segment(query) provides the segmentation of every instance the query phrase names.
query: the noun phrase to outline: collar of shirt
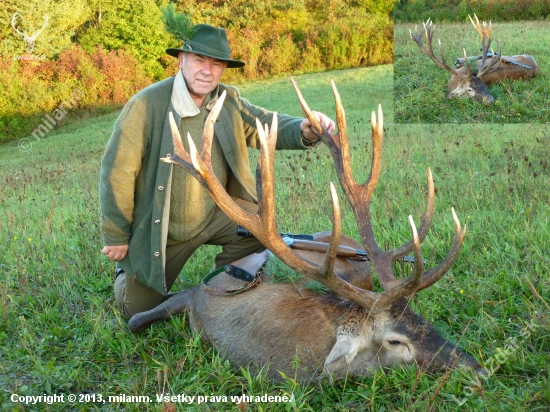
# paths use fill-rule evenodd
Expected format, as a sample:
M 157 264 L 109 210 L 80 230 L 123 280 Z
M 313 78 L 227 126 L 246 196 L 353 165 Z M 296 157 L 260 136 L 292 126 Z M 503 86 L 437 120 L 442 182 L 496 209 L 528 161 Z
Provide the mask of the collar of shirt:
M 182 118 L 195 116 L 199 114 L 200 110 L 193 100 L 187 88 L 186 83 L 180 70 L 178 70 L 174 81 L 171 98 L 171 102 L 178 115 Z M 206 105 L 206 109 L 210 111 L 217 101 L 218 99 L 218 94 L 219 86 L 216 87 L 207 98 L 208 103 Z

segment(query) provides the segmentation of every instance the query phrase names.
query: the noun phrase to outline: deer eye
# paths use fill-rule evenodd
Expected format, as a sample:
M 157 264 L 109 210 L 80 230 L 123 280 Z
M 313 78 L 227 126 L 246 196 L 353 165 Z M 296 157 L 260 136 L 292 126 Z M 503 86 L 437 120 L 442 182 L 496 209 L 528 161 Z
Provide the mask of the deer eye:
M 397 340 L 389 340 L 388 343 L 393 346 L 400 345 L 401 343 L 401 341 Z

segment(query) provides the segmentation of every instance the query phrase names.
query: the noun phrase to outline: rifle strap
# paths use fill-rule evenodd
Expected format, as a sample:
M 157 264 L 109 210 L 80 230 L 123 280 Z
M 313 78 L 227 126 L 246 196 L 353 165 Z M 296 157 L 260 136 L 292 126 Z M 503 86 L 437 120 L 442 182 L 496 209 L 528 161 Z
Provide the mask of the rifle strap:
M 208 285 L 207 282 L 221 273 L 225 273 L 225 266 L 217 269 L 206 276 L 201 282 L 201 286 L 204 291 L 210 294 L 218 296 L 233 296 L 254 288 L 258 286 L 261 282 L 261 276 L 259 270 L 255 275 L 254 279 L 250 282 L 245 283 L 241 288 L 230 290 L 226 290 L 222 289 L 212 286 Z

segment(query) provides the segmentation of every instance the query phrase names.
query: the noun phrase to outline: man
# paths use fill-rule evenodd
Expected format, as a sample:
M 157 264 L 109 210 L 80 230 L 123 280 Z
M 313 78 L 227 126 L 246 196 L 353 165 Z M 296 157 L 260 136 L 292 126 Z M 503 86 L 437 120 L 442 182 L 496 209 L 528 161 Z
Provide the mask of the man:
M 218 83 L 225 69 L 242 67 L 245 63 L 230 58 L 230 51 L 224 29 L 199 24 L 191 38 L 185 40 L 181 49 L 167 49 L 167 53 L 178 58 L 179 70 L 176 76 L 156 83 L 135 95 L 125 106 L 116 122 L 102 161 L 100 180 L 101 228 L 105 246 L 101 252 L 117 263 L 114 291 L 116 303 L 126 318 L 153 308 L 162 302 L 189 257 L 202 244 L 222 245 L 222 250 L 215 260 L 217 268 L 264 249 L 254 238 L 241 238 L 236 235 L 236 225 L 214 203 L 198 183 L 185 169 L 161 162 L 159 158 L 170 156 L 173 150 L 168 114 L 172 112 L 182 136 L 190 134 L 199 147 L 206 117 L 223 91 L 228 93 L 215 127 L 215 137 L 212 150 L 214 172 L 242 208 L 255 212 L 257 199 L 254 180 L 250 171 L 247 146 L 259 147 L 255 119 L 271 124 L 273 113 L 251 104 L 239 96 L 238 89 Z M 279 114 L 278 149 L 306 149 L 315 146 L 317 139 L 308 120 Z M 314 112 L 321 124 L 331 133 L 335 123 L 323 114 Z

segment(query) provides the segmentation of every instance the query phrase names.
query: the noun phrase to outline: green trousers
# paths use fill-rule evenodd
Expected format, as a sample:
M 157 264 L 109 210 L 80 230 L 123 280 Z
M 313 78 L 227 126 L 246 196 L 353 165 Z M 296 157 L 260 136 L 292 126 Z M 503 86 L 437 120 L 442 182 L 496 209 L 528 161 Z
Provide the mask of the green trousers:
M 214 260 L 217 268 L 235 261 L 250 254 L 263 251 L 265 247 L 254 238 L 249 238 L 237 236 L 237 225 L 218 208 L 209 223 L 202 232 L 193 239 L 183 243 L 167 247 L 165 273 L 167 288 L 171 288 L 185 264 L 197 248 L 204 244 L 223 246 L 222 250 Z M 133 279 L 127 278 L 123 272 L 115 279 L 114 290 L 116 306 L 120 309 L 126 319 L 131 318 L 134 314 L 152 309 L 163 301 L 164 295 Z M 253 214 L 257 211 L 257 205 L 240 199 L 234 199 L 240 207 Z

